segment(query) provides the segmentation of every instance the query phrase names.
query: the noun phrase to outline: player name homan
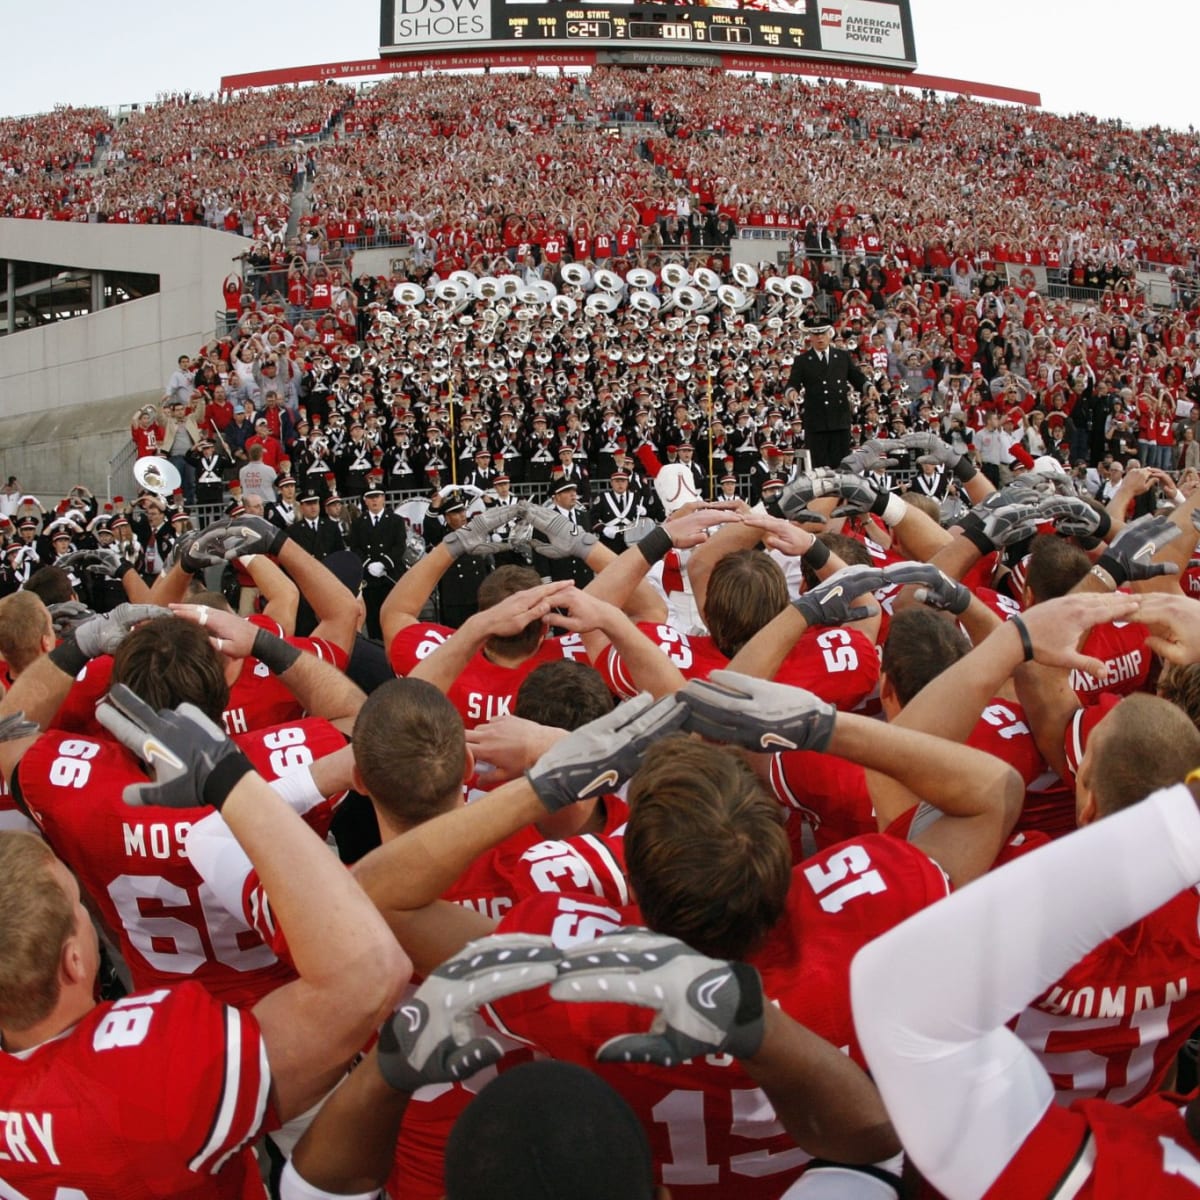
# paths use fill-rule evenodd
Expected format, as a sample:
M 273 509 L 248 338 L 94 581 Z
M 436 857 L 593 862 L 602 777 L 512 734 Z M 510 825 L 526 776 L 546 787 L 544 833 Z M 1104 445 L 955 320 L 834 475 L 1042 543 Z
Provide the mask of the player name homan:
M 1188 990 L 1187 977 L 1182 977 L 1176 982 L 1169 982 L 1157 988 L 1153 985 L 1123 985 L 1115 987 L 1085 987 L 1077 989 L 1052 988 L 1035 1006 L 1039 1010 L 1053 1014 L 1082 1018 L 1117 1019 L 1142 1011 L 1165 1007 L 1186 997 Z

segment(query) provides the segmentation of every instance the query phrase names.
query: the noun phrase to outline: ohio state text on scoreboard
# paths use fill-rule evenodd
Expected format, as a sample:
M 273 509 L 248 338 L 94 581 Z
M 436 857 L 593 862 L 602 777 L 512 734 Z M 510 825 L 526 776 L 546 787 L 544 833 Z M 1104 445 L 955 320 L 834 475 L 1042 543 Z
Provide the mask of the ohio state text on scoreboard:
M 639 60 L 661 53 L 670 62 L 679 52 L 779 56 L 858 63 L 912 70 L 916 64 L 909 0 L 726 0 L 713 4 L 641 4 L 625 0 L 600 4 L 531 3 L 526 0 L 381 0 L 381 55 L 472 49 L 557 48 L 567 50 L 640 51 Z

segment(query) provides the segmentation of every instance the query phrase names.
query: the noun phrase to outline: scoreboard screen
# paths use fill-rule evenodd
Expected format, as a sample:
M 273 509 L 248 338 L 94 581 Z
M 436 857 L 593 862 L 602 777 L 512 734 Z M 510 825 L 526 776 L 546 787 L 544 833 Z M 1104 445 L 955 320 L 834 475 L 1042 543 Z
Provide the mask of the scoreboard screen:
M 581 50 L 758 54 L 912 69 L 916 64 L 909 0 L 715 0 L 711 3 L 642 4 L 627 0 L 610 0 L 602 4 L 539 3 L 528 0 L 381 0 L 381 53 L 387 55 L 464 50 L 536 48 Z

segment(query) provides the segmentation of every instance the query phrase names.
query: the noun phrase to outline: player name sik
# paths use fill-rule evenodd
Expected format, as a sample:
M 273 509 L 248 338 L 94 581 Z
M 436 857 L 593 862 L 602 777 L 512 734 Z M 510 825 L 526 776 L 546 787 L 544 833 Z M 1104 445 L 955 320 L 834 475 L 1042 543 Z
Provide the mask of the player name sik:
M 0 1139 L 0 1161 L 36 1163 L 46 1163 L 50 1165 L 62 1165 L 54 1147 L 52 1125 L 52 1114 L 0 1110 L 0 1125 L 3 1129 Z
M 1137 1012 L 1168 1006 L 1186 997 L 1188 990 L 1187 976 L 1156 989 L 1153 985 L 1123 985 L 1116 987 L 1085 987 L 1077 989 L 1052 988 L 1036 1005 L 1037 1009 L 1057 1015 L 1068 1015 L 1079 1018 L 1120 1019 Z

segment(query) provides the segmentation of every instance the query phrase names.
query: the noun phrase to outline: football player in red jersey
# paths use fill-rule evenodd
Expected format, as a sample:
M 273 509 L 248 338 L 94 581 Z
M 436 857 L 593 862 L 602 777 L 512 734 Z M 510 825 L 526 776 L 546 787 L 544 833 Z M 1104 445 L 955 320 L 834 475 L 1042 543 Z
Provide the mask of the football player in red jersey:
M 419 667 L 421 677 L 433 682 L 451 698 L 469 728 L 512 711 L 512 699 L 525 676 L 539 663 L 560 658 L 587 659 L 587 650 L 579 633 L 547 639 L 542 619 L 559 590 L 557 585 L 541 585 L 537 573 L 512 566 L 496 569 L 481 585 L 480 619 L 455 632 L 444 627 L 419 624 L 416 618 L 441 574 L 460 553 L 489 553 L 496 548 L 490 534 L 519 515 L 511 507 L 486 511 L 451 535 L 401 578 L 381 609 L 381 622 L 393 669 L 399 674 L 410 674 Z M 608 584 L 601 584 L 618 557 L 588 532 L 572 529 L 567 521 L 541 508 L 524 509 L 537 531 L 539 554 L 582 557 L 597 574 L 586 591 L 608 600 Z M 526 625 L 499 635 L 487 609 L 516 592 L 525 592 L 531 603 Z M 637 616 L 663 613 L 661 602 L 646 586 L 622 585 L 619 606 Z M 664 537 L 669 551 L 672 535 L 680 539 L 705 536 L 687 525 Z
M 157 1197 L 249 1197 L 266 1195 L 249 1142 L 264 1130 L 299 1115 L 327 1092 L 395 1001 L 409 971 L 404 955 L 358 887 L 217 726 L 191 705 L 158 713 L 120 686 L 102 704 L 103 721 L 152 771 L 126 795 L 132 804 L 217 808 L 261 871 L 290 938 L 299 977 L 246 1012 L 224 1006 L 193 981 L 97 1005 L 93 997 L 98 960 L 97 940 L 74 878 L 42 841 L 26 833 L 0 833 L 0 957 L 4 978 L 0 993 L 0 1090 L 10 1113 L 0 1190 L 35 1200 L 120 1194 L 130 1200 Z M 7 737 L 0 754 L 7 775 L 31 741 L 18 714 L 46 721 L 53 715 L 56 666 L 48 657 L 35 664 L 0 703 Z
M 137 987 L 153 987 L 192 977 L 227 1002 L 245 1007 L 293 976 L 245 923 L 224 910 L 192 866 L 185 847 L 190 829 L 204 815 L 202 810 L 125 809 L 121 795 L 145 779 L 139 764 L 106 734 L 95 736 L 51 729 L 15 754 L 9 746 L 0 751 L 15 798 L 77 874 L 120 945 Z M 130 684 L 159 707 L 187 700 L 218 720 L 228 695 L 220 655 L 204 631 L 170 616 L 154 620 L 125 637 L 116 637 L 132 620 L 163 611 L 126 606 L 113 621 L 100 622 L 100 631 L 115 643 L 112 681 Z M 327 702 L 336 711 L 356 712 L 363 695 L 340 672 L 231 614 L 213 614 L 227 618 L 220 631 L 241 642 L 223 649 L 242 654 L 252 646 L 274 666 L 301 705 L 317 712 Z M 272 777 L 287 777 L 281 788 L 295 791 L 300 785 L 295 773 L 345 743 L 329 722 L 308 718 L 246 736 L 242 749 Z M 31 668 L 47 701 L 60 697 L 71 682 L 69 668 L 98 644 L 88 622 Z M 327 830 L 333 807 L 309 791 L 298 803 L 321 834 Z M 81 793 L 92 797 L 92 803 L 80 804 Z
M 1200 782 L 1161 791 L 1007 866 L 900 926 L 861 951 L 851 968 L 854 1015 L 866 1056 L 909 1157 L 947 1200 L 1048 1200 L 1068 1197 L 1089 1200 L 1145 1195 L 1165 1200 L 1195 1196 L 1200 1182 L 1200 1141 L 1195 1136 L 1197 1100 L 1156 1094 L 1127 1109 L 1102 1100 L 1077 1101 L 1066 1109 L 1055 1106 L 1054 1084 L 1045 1069 L 1005 1023 L 1095 946 L 1131 927 L 1200 882 Z
M 385 844 L 413 830 L 418 840 L 423 823 L 463 805 L 465 784 L 474 769 L 461 719 L 446 698 L 422 680 L 393 680 L 372 692 L 355 721 L 353 754 L 341 786 L 353 786 L 371 798 Z M 628 810 L 615 796 L 601 796 L 550 815 L 541 805 L 527 806 L 500 844 L 473 859 L 460 859 L 462 870 L 455 876 L 442 876 L 439 894 L 445 899 L 496 919 L 526 896 L 565 891 L 623 904 L 629 901 L 619 841 L 612 832 L 624 824 Z M 397 1148 L 395 1192 L 411 1197 L 437 1197 L 443 1195 L 442 1149 L 453 1122 L 490 1073 L 470 1089 L 445 1085 L 416 1093 Z M 252 925 L 284 960 L 289 954 L 274 925 L 270 905 L 247 859 L 228 844 L 228 831 L 207 821 L 192 832 L 188 841 L 192 864 L 223 906 Z M 611 698 L 592 668 L 562 660 L 542 665 L 527 678 L 517 698 L 518 711 L 560 727 L 550 732 L 553 737 L 611 709 Z M 426 881 L 443 865 L 425 862 L 398 886 L 423 898 Z M 355 868 L 362 882 L 377 869 L 392 872 L 384 855 L 369 855 Z M 506 1066 L 527 1056 L 506 1060 Z
M 845 714 L 796 689 L 725 674 L 719 680 L 753 688 L 749 695 L 693 681 L 681 694 L 688 708 L 669 698 L 650 708 L 646 696 L 558 741 L 525 775 L 472 805 L 437 818 L 377 852 L 376 870 L 366 884 L 408 949 L 431 966 L 464 941 L 496 927 L 490 918 L 437 904 L 413 913 L 414 903 L 437 896 L 458 871 L 519 822 L 612 787 L 645 761 L 632 780 L 625 852 L 636 905 L 618 910 L 579 895 L 539 896 L 514 906 L 500 929 L 550 935 L 566 946 L 624 924 L 645 922 L 708 953 L 752 957 L 768 981 L 768 995 L 835 1045 L 855 1047 L 854 1034 L 846 1018 L 849 957 L 862 942 L 948 890 L 944 868 L 962 882 L 989 866 L 1016 811 L 1020 788 L 1014 773 L 987 755 Z M 890 768 L 923 793 L 938 794 L 930 780 L 940 775 L 957 782 L 944 788 L 949 814 L 924 831 L 918 839 L 943 865 L 913 844 L 874 835 L 845 844 L 794 871 L 778 809 L 739 760 L 722 750 L 664 737 L 683 720 L 697 720 L 693 705 L 708 700 L 698 732 L 760 749 L 777 744 L 828 746 Z M 664 1182 L 699 1197 L 726 1194 L 733 1183 L 742 1195 L 774 1195 L 808 1160 L 789 1143 L 762 1098 L 729 1066 L 696 1062 L 674 1081 L 614 1067 L 611 1076 L 647 1127 Z M 545 1011 L 497 1009 L 498 1029 L 559 1056 L 587 1063 L 606 1036 L 585 1017 L 554 1020 Z M 964 770 L 979 788 L 961 789 Z
M 151 594 L 153 600 L 165 604 L 184 600 L 193 578 L 208 566 L 236 560 L 251 563 L 255 582 L 272 595 L 266 611 L 250 618 L 255 625 L 343 671 L 357 631 L 359 610 L 354 595 L 323 565 L 286 534 L 261 517 L 242 517 L 214 522 L 188 544 Z M 301 719 L 305 712 L 292 693 L 251 651 L 243 655 L 225 655 L 224 668 L 229 698 L 222 719 L 229 734 L 242 734 Z M 101 656 L 87 663 L 70 692 L 56 723 L 61 728 L 92 734 L 97 732 L 91 711 L 107 688 L 112 668 L 111 657 Z M 229 611 L 229 603 L 217 592 L 190 596 L 196 603 L 177 609 L 187 620 L 199 620 L 200 609 Z M 301 592 L 318 622 L 309 637 L 292 637 Z M 319 713 L 333 719 L 353 716 L 353 712 L 338 712 L 322 706 Z M 277 591 L 268 586 L 271 578 L 279 582 Z
M 283 1200 L 334 1200 L 351 1192 L 365 1200 L 386 1176 L 391 1143 L 412 1092 L 431 1084 L 469 1080 L 495 1061 L 500 1048 L 479 1014 L 508 996 L 518 1002 L 549 983 L 553 1009 L 576 1004 L 608 1010 L 615 1036 L 597 1055 L 602 1062 L 632 1061 L 670 1068 L 686 1057 L 740 1062 L 797 1143 L 828 1158 L 878 1158 L 895 1148 L 890 1126 L 867 1077 L 843 1055 L 764 1001 L 762 982 L 753 968 L 700 955 L 676 940 L 638 929 L 612 933 L 574 949 L 559 949 L 551 938 L 522 935 L 494 936 L 476 942 L 436 969 L 380 1034 L 379 1044 L 326 1106 L 300 1145 L 282 1180 Z M 542 1063 L 518 1068 L 487 1087 L 456 1128 L 448 1145 L 447 1195 L 453 1200 L 483 1195 L 501 1197 L 620 1197 L 625 1200 L 667 1200 L 669 1189 L 654 1186 L 649 1149 L 631 1111 L 600 1081 L 567 1064 Z M 647 1008 L 655 1014 L 653 1032 L 642 1033 Z M 825 1168 L 836 1187 L 843 1170 Z

